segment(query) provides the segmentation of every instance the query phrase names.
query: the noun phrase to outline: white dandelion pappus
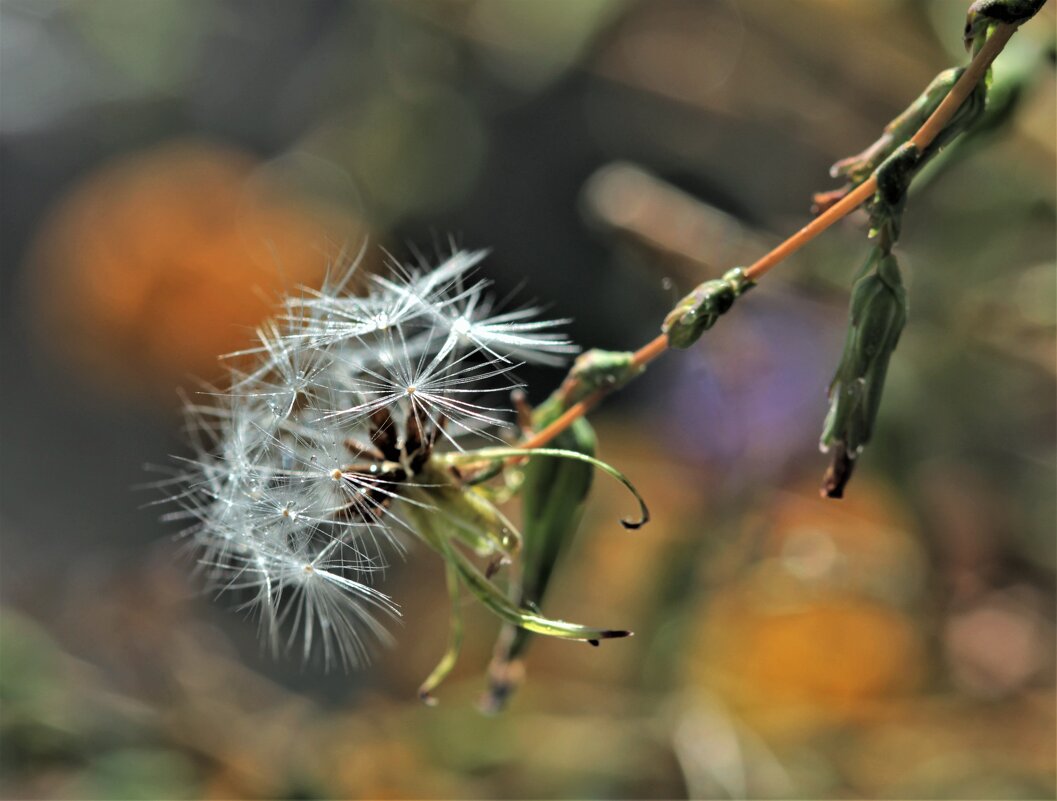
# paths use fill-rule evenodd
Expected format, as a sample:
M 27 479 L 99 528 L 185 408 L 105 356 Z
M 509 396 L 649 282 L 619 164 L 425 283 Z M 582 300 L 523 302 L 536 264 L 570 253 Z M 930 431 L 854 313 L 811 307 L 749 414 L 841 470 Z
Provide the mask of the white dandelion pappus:
M 374 585 L 385 576 L 388 554 L 402 554 L 423 514 L 439 514 L 440 470 L 428 466 L 435 447 L 462 452 L 473 438 L 494 441 L 510 415 L 483 399 L 518 386 L 510 374 L 524 362 L 556 363 L 578 349 L 556 329 L 564 320 L 537 320 L 538 308 L 496 311 L 488 282 L 472 278 L 486 252 L 455 251 L 435 269 L 390 263 L 388 274 L 357 277 L 363 249 L 354 259 L 329 271 L 320 289 L 304 289 L 282 301 L 280 316 L 257 329 L 258 344 L 233 355 L 227 389 L 208 388 L 184 408 L 194 455 L 180 459 L 175 475 L 160 483 L 176 508 L 165 517 L 185 526 L 180 535 L 197 553 L 208 587 L 242 596 L 242 608 L 258 614 L 262 639 L 275 651 L 297 648 L 304 660 L 320 655 L 325 663 L 353 667 L 368 660 L 373 644 L 389 642 L 384 620 L 399 617 L 398 604 Z M 352 295 L 353 283 L 366 287 L 366 295 Z
M 497 365 L 473 360 L 474 352 L 469 352 L 457 357 L 440 353 L 427 361 L 428 352 L 415 357 L 408 351 L 390 343 L 392 350 L 403 356 L 392 359 L 376 370 L 365 366 L 361 368 L 353 393 L 363 399 L 360 403 L 332 412 L 329 417 L 362 420 L 384 409 L 393 417 L 413 419 L 420 428 L 430 423 L 440 435 L 461 451 L 455 437 L 465 433 L 479 433 L 482 426 L 504 426 L 503 410 L 472 402 L 469 398 L 498 391 L 515 389 L 517 385 L 512 382 L 499 386 L 483 386 L 482 382 L 507 374 L 518 365 L 509 363 Z M 456 426 L 458 431 L 451 431 L 447 424 Z
M 580 352 L 578 346 L 553 329 L 568 323 L 569 319 L 540 320 L 534 319 L 541 311 L 535 307 L 514 310 L 489 317 L 494 301 L 485 294 L 485 284 L 479 284 L 452 305 L 452 311 L 443 319 L 449 332 L 440 352 L 472 347 L 487 352 L 491 357 L 507 362 L 513 357 L 528 362 L 550 365 L 560 365 L 566 361 L 566 357 Z
M 540 308 L 530 307 L 491 315 L 496 300 L 488 294 L 489 281 L 478 281 L 468 287 L 463 282 L 488 251 L 477 252 L 455 255 L 433 272 L 424 276 L 412 276 L 400 284 L 384 278 L 377 279 L 378 283 L 395 296 L 414 300 L 431 315 L 432 319 L 445 335 L 437 356 L 444 356 L 449 352 L 474 348 L 484 351 L 492 358 L 505 362 L 516 358 L 524 362 L 559 365 L 569 356 L 579 352 L 579 347 L 555 329 L 568 323 L 569 319 L 537 320 Z
M 445 292 L 486 255 L 486 250 L 473 253 L 458 252 L 434 270 L 427 271 L 405 268 L 394 260 L 390 265 L 391 277 L 373 275 L 368 278 L 371 294 L 364 296 L 337 294 L 333 291 L 305 290 L 305 297 L 287 299 L 286 304 L 288 314 L 283 319 L 292 324 L 291 336 L 307 339 L 312 346 L 320 347 L 352 340 L 361 340 L 375 334 L 384 335 L 437 312 L 446 303 Z M 347 286 L 352 272 L 336 283 L 340 286 Z

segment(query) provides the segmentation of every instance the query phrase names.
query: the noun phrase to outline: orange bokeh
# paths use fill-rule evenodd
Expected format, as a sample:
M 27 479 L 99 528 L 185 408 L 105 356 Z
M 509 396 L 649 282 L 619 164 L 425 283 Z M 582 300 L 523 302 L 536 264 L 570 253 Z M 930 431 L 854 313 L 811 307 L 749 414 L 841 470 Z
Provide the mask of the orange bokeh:
M 222 375 L 217 356 L 247 346 L 255 326 L 272 311 L 279 294 L 300 284 L 316 285 L 350 228 L 346 216 L 333 207 L 286 195 L 259 177 L 257 161 L 240 151 L 202 142 L 176 141 L 106 163 L 70 189 L 40 227 L 29 255 L 28 307 L 38 342 L 103 385 L 165 393 L 197 376 L 209 381 Z

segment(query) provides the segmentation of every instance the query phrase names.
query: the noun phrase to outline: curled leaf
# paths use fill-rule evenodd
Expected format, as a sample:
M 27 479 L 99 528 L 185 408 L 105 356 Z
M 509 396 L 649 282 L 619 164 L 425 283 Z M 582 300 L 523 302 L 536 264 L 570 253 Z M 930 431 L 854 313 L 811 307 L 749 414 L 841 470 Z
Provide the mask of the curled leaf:
M 649 522 L 650 514 L 644 499 L 628 478 L 614 467 L 592 456 L 570 450 L 551 448 L 533 448 L 493 447 L 459 453 L 445 454 L 439 458 L 454 464 L 462 462 L 476 462 L 487 460 L 524 456 L 542 456 L 580 461 L 589 464 L 617 480 L 634 496 L 640 507 L 640 517 L 636 520 L 621 519 L 621 524 L 627 529 L 637 529 Z

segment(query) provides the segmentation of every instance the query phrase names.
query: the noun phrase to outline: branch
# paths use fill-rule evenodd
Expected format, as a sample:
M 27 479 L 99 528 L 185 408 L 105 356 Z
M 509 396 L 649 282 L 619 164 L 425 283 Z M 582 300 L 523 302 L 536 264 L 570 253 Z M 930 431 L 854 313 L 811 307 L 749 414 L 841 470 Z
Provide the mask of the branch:
M 1001 52 L 1017 29 L 1015 24 L 998 23 L 946 97 L 912 137 L 908 141 L 921 150 L 930 145 L 943 130 L 986 73 L 992 63 Z M 871 198 L 877 189 L 876 172 L 828 209 L 749 266 L 744 269 L 746 277 L 754 281 L 758 279 Z M 602 388 L 574 404 L 552 423 L 516 446 L 523 449 L 537 448 L 545 445 L 592 409 L 613 390 Z M 663 333 L 634 353 L 631 361 L 634 366 L 643 367 L 668 350 L 668 336 Z

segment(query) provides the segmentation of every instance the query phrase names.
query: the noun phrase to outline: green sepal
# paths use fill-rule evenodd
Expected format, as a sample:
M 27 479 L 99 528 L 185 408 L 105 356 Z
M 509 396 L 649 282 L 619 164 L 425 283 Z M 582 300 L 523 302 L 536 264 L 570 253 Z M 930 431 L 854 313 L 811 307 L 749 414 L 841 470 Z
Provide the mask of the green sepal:
M 680 301 L 666 317 L 662 325 L 662 331 L 668 335 L 668 343 L 671 347 L 683 349 L 690 347 L 732 307 L 737 298 L 750 289 L 754 284 L 741 267 L 736 267 L 719 278 L 702 283 Z
M 518 530 L 495 505 L 490 502 L 479 488 L 463 485 L 443 466 L 447 455 L 434 455 L 415 477 L 415 483 L 407 485 L 403 493 L 409 501 L 408 507 L 413 503 L 429 508 L 438 526 L 442 528 L 446 537 L 464 543 L 480 556 L 484 557 L 498 554 L 509 558 L 521 549 L 521 536 Z
M 615 390 L 643 372 L 645 368 L 634 363 L 634 353 L 593 349 L 580 355 L 574 362 L 566 381 L 575 388 L 563 397 L 564 404 L 572 405 L 598 390 L 603 389 L 609 391 Z

